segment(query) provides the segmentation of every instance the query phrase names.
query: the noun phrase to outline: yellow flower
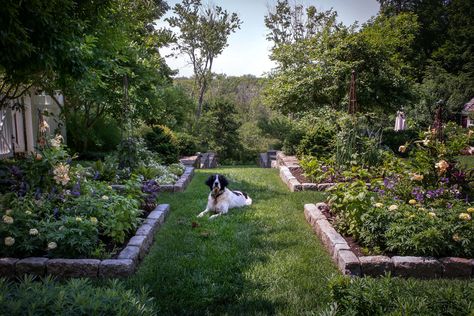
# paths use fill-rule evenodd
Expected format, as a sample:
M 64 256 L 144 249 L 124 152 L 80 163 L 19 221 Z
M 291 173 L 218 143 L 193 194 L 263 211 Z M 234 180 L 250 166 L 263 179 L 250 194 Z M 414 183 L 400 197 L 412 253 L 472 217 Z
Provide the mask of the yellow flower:
M 453 235 L 452 238 L 454 241 L 458 242 L 462 239 L 461 238 L 457 233 Z
M 411 180 L 416 181 L 422 181 L 424 177 L 424 176 L 420 174 L 416 174 L 416 173 L 412 175 Z
M 435 164 L 435 168 L 438 169 L 438 172 L 440 175 L 445 173 L 447 170 L 447 169 L 449 166 L 448 162 L 444 160 L 440 160 L 439 162 Z
M 407 149 L 408 148 L 404 145 L 400 145 L 398 150 L 400 151 L 398 152 L 405 153 Z
M 474 207 L 471 207 L 467 209 L 467 212 L 470 213 L 474 213 Z
M 55 242 L 49 242 L 47 246 L 48 251 L 49 250 L 52 250 L 56 248 L 57 248 L 57 243 Z
M 394 204 L 392 205 L 390 205 L 388 209 L 391 211 L 394 211 L 398 209 L 398 206 Z
M 380 203 L 375 203 L 374 206 L 378 208 L 379 208 L 383 207 L 383 203 L 382 203 L 378 202 Z
M 7 246 L 11 246 L 15 243 L 15 239 L 12 237 L 6 237 L 4 240 L 4 244 Z
M 423 141 L 423 145 L 425 146 L 429 146 L 428 145 L 430 142 L 430 140 L 428 139 L 424 139 Z
M 426 211 L 426 209 L 422 207 L 421 207 L 417 210 L 422 211 Z
M 98 221 L 96 217 L 91 217 L 90 219 L 91 223 L 96 224 L 98 223 Z
M 460 213 L 459 215 L 459 219 L 469 221 L 467 220 L 471 220 L 471 216 L 467 213 Z
M 39 234 L 39 231 L 37 229 L 33 228 L 34 229 L 30 229 L 29 232 L 30 235 L 35 236 Z
M 3 219 L 2 217 L 4 223 L 9 224 L 13 224 L 14 220 L 11 216 L 5 215 L 4 214 Z
M 429 212 L 428 215 L 429 217 L 433 218 L 437 217 L 436 213 L 432 212 Z
M 81 217 L 77 217 L 75 218 L 77 222 L 82 222 L 82 218 Z
M 413 205 L 417 204 L 417 201 L 414 199 L 410 199 L 408 203 L 411 205 Z

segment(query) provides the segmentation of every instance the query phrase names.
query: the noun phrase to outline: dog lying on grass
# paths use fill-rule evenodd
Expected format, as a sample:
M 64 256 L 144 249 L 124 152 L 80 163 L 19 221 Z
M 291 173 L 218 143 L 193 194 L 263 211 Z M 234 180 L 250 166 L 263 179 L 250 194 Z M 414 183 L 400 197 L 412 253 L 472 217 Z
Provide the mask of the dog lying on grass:
M 209 187 L 211 191 L 208 198 L 208 203 L 206 209 L 197 216 L 201 217 L 210 212 L 215 213 L 208 219 L 213 219 L 219 216 L 227 213 L 230 208 L 242 207 L 252 204 L 252 200 L 246 193 L 239 191 L 233 191 L 227 188 L 228 180 L 222 175 L 216 174 L 209 177 L 205 183 Z

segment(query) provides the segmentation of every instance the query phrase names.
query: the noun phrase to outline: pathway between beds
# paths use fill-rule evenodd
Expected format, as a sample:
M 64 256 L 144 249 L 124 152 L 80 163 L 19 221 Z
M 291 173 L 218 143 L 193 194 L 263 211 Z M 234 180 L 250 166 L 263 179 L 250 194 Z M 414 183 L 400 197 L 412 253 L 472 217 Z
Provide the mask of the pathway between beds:
M 160 195 L 160 203 L 170 203 L 171 211 L 166 223 L 157 235 L 155 243 L 136 275 L 129 281 L 131 286 L 147 286 L 156 301 L 160 314 L 243 314 L 295 314 L 314 313 L 326 307 L 330 300 L 328 293 L 327 280 L 333 274 L 338 273 L 321 244 L 304 218 L 303 204 L 318 202 L 324 198 L 321 192 L 303 192 L 291 193 L 281 181 L 277 170 L 245 167 L 233 167 L 208 170 L 198 170 L 186 192 Z M 195 216 L 206 206 L 208 190 L 204 183 L 209 174 L 218 172 L 230 178 L 230 188 L 245 191 L 252 197 L 254 203 L 251 207 L 231 210 L 229 214 L 213 221 Z

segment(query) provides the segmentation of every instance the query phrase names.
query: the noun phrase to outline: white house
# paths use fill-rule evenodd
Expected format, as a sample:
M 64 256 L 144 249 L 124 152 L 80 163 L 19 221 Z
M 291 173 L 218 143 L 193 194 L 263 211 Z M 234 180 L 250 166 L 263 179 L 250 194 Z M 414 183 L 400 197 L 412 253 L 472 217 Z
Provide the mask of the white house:
M 37 94 L 32 92 L 10 101 L 9 105 L 3 109 L 0 109 L 0 157 L 9 157 L 19 153 L 31 153 L 35 151 L 39 135 L 39 124 L 41 119 L 44 119 L 49 127 L 47 132 L 48 136 L 59 133 L 66 136 L 64 123 L 60 119 L 61 108 L 64 104 L 64 97 L 59 93 L 55 93 L 54 98 L 58 101 L 59 105 L 54 101 L 52 97 L 43 93 Z

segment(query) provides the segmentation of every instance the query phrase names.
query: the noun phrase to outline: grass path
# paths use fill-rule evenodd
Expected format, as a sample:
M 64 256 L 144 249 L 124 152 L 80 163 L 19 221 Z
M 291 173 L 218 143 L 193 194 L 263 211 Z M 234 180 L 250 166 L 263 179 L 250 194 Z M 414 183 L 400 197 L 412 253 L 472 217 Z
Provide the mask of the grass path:
M 303 204 L 322 200 L 322 193 L 314 192 L 290 193 L 280 180 L 276 170 L 240 167 L 231 167 L 211 170 L 198 170 L 191 184 L 184 193 L 161 195 L 160 203 L 171 203 L 171 212 L 165 224 L 157 235 L 154 245 L 136 275 L 128 281 L 131 287 L 147 286 L 156 301 L 159 314 L 247 314 L 277 314 L 294 315 L 313 314 L 325 307 L 330 300 L 327 287 L 327 278 L 338 272 L 303 216 Z M 230 180 L 230 188 L 243 190 L 251 196 L 254 203 L 251 207 L 231 210 L 229 214 L 212 221 L 206 218 L 196 218 L 197 214 L 204 209 L 207 199 L 208 189 L 203 182 L 212 172 L 225 174 Z

